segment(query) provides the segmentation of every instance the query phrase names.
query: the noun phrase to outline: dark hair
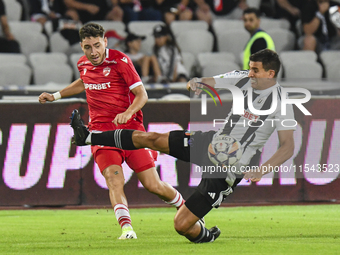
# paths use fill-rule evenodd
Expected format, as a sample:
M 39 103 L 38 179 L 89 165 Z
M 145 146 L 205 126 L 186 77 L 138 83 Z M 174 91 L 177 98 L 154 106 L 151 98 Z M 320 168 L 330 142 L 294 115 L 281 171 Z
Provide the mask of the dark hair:
M 243 15 L 253 13 L 255 14 L 257 18 L 260 18 L 261 14 L 260 10 L 256 8 L 251 7 L 249 8 L 248 8 L 243 11 Z
M 174 51 L 174 48 L 177 48 L 178 51 L 181 55 L 181 51 L 177 43 L 174 35 L 170 29 L 164 25 L 161 26 L 163 27 L 165 27 L 167 32 L 164 36 L 167 35 L 168 37 L 166 42 L 166 46 L 173 49 Z M 159 47 L 155 44 L 154 44 L 153 48 L 153 52 L 158 58 L 158 51 L 160 47 Z M 165 30 L 164 28 L 162 29 Z
M 271 69 L 275 71 L 275 73 L 274 77 L 277 77 L 278 73 L 280 69 L 281 62 L 278 55 L 275 51 L 268 49 L 264 49 L 255 53 L 250 56 L 249 60 L 255 62 L 262 62 L 263 67 L 265 71 L 267 71 Z
M 86 23 L 79 31 L 79 36 L 81 41 L 87 37 L 104 37 L 104 32 L 105 32 L 104 28 L 100 25 L 95 23 Z

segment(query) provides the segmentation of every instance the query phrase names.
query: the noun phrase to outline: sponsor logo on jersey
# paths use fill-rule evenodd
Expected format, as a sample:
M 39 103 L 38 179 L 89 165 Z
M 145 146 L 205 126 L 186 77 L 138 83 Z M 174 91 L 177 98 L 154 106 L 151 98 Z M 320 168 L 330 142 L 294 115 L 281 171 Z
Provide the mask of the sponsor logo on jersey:
M 104 76 L 108 76 L 110 74 L 111 68 L 107 67 L 106 66 L 103 70 L 103 72 Z
M 79 62 L 78 67 L 79 67 L 83 65 L 88 64 L 91 62 L 89 61 L 84 61 L 80 63 Z
M 108 83 L 94 84 L 90 84 L 84 83 L 85 89 L 94 90 L 100 90 L 110 88 L 110 82 L 106 82 Z
M 128 61 L 126 57 L 123 57 L 121 60 L 126 63 L 128 63 Z
M 110 60 L 104 60 L 104 62 L 111 64 L 113 63 L 116 64 L 118 63 L 114 60 L 108 61 Z
M 254 114 L 247 110 L 244 110 L 244 114 L 242 116 L 247 119 L 251 121 L 256 123 L 259 117 L 259 116 Z

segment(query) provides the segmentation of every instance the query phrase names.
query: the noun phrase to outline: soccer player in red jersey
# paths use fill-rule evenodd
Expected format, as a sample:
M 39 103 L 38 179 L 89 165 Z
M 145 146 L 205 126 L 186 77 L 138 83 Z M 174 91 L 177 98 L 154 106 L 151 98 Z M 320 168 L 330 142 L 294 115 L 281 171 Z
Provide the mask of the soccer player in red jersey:
M 106 48 L 108 39 L 104 37 L 104 30 L 100 25 L 93 23 L 88 23 L 81 28 L 79 32 L 81 41 L 81 47 L 85 54 L 78 60 L 78 69 L 80 73 L 80 78 L 58 92 L 51 94 L 44 92 L 39 97 L 39 102 L 43 104 L 47 101 L 53 101 L 80 93 L 85 90 L 88 104 L 90 121 L 88 127 L 92 132 L 120 129 L 133 129 L 145 131 L 143 124 L 143 116 L 141 109 L 147 101 L 148 97 L 142 82 L 136 71 L 130 58 L 122 52 Z M 155 194 L 166 202 L 179 208 L 184 202 L 180 193 L 167 183 L 161 181 L 155 168 L 154 160 L 158 157 L 155 151 L 142 149 L 135 151 L 127 151 L 111 147 L 101 146 L 92 146 L 92 151 L 94 158 L 106 180 L 112 205 L 117 219 L 122 229 L 122 234 L 118 239 L 133 239 L 138 238 L 133 230 L 126 197 L 123 190 L 124 184 L 124 177 L 121 165 L 124 161 L 135 171 L 139 180 L 148 191 Z

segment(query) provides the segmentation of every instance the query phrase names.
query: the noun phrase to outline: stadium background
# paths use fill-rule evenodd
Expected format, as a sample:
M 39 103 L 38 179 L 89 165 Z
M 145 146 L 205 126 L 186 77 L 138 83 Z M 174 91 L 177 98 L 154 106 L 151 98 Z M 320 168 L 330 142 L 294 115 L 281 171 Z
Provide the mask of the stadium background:
M 36 206 L 91 205 L 110 205 L 109 198 L 104 179 L 94 163 L 89 147 L 76 147 L 70 143 L 73 132 L 67 120 L 73 109 L 80 109 L 84 120 L 88 118 L 86 101 L 82 99 L 67 99 L 42 106 L 35 102 L 4 102 L 0 104 L 1 119 L 0 134 L 0 164 L 2 168 L 2 175 L 0 181 L 0 206 L 19 206 L 23 205 Z M 339 168 L 340 121 L 335 114 L 340 107 L 340 100 L 335 97 L 318 97 L 312 99 L 305 105 L 313 116 L 304 116 L 298 109 L 294 109 L 298 125 L 295 135 L 295 154 L 285 165 L 309 165 L 309 170 L 301 171 L 297 168 L 295 173 L 269 175 L 257 184 L 242 182 L 237 191 L 224 203 L 255 203 L 298 202 L 335 202 L 340 199 Z M 183 101 L 151 101 L 144 108 L 145 126 L 148 131 L 166 132 L 170 130 L 194 128 L 196 123 L 201 129 L 212 124 L 211 120 L 215 115 L 216 109 L 212 102 L 208 102 L 209 122 L 203 115 L 200 121 L 192 124 L 189 117 L 190 108 L 195 107 L 200 110 L 200 101 L 193 102 Z M 195 167 L 166 155 L 159 155 L 157 163 L 161 178 L 174 186 L 187 198 L 199 182 L 199 176 L 195 171 Z M 131 206 L 154 206 L 163 205 L 161 200 L 146 191 L 140 184 L 131 170 L 124 166 L 126 182 L 125 191 Z M 276 150 L 278 143 L 275 132 L 263 149 L 262 162 Z M 333 165 L 333 169 L 322 173 L 310 168 L 318 164 Z M 231 100 L 223 104 L 227 108 L 231 108 Z
M 0 184 L 0 206 L 19 206 L 110 205 L 105 182 L 95 165 L 89 147 L 78 148 L 70 144 L 72 130 L 68 123 L 68 117 L 74 108 L 82 109 L 83 118 L 88 119 L 84 92 L 77 99 L 63 100 L 42 106 L 37 103 L 37 96 L 44 91 L 55 92 L 68 84 L 57 84 L 56 80 L 63 78 L 68 82 L 77 77 L 77 70 L 73 71 L 72 55 L 64 56 L 67 73 L 62 70 L 50 69 L 45 63 L 39 66 L 32 66 L 31 54 L 48 50 L 63 53 L 69 46 L 60 36 L 59 32 L 51 31 L 51 21 L 45 25 L 47 36 L 43 34 L 40 24 L 29 21 L 28 12 L 21 15 L 14 8 L 22 8 L 16 3 L 25 1 L 6 0 L 9 24 L 17 40 L 22 43 L 23 63 L 12 63 L 8 55 L 3 59 L 0 71 L 1 78 L 0 95 L 0 165 L 1 169 Z M 336 167 L 339 162 L 340 123 L 338 111 L 340 105 L 339 66 L 339 52 L 331 52 L 334 56 L 329 65 L 324 57 L 324 70 L 317 64 L 317 72 L 312 70 L 312 66 L 303 69 L 307 62 L 316 62 L 316 55 L 311 56 L 313 60 L 301 58 L 287 65 L 294 66 L 292 75 L 296 78 L 296 74 L 310 78 L 314 72 L 316 78 L 287 82 L 289 68 L 286 67 L 281 84 L 285 86 L 304 87 L 311 91 L 313 98 L 306 106 L 313 116 L 303 116 L 300 111 L 295 109 L 299 125 L 295 134 L 295 154 L 285 165 L 304 166 L 308 164 L 315 167 L 319 164 L 333 167 L 333 172 L 301 171 L 297 167 L 297 173 L 273 176 L 269 175 L 257 184 L 243 182 L 235 193 L 224 203 L 261 203 L 322 201 L 337 202 L 340 196 L 339 173 Z M 198 123 L 190 123 L 190 106 L 197 104 L 199 109 L 199 102 L 189 103 L 189 94 L 185 89 L 185 84 L 147 84 L 146 87 L 150 100 L 144 108 L 145 126 L 148 131 L 166 132 L 175 129 L 193 129 L 194 124 L 199 124 L 200 129 L 207 127 L 207 120 L 203 119 Z M 161 178 L 177 188 L 187 199 L 200 179 L 194 172 L 195 167 L 166 155 L 159 155 L 158 168 Z M 232 67 L 239 65 L 239 54 L 249 36 L 243 28 L 243 22 L 234 20 L 226 25 L 227 20 L 223 20 L 212 25 L 217 37 L 217 50 L 221 53 L 229 52 L 233 55 Z M 207 62 L 208 56 L 199 57 L 200 53 L 209 53 L 214 48 L 210 34 L 210 50 L 203 38 L 203 32 L 199 31 L 199 39 L 194 38 L 195 46 L 182 40 L 185 55 L 190 58 L 183 58 L 185 65 L 192 67 L 189 71 L 191 75 L 214 74 L 227 71 L 221 63 L 217 61 L 217 55 L 213 55 L 214 64 Z M 164 205 L 161 200 L 145 191 L 131 171 L 124 166 L 126 181 L 125 189 L 130 205 L 135 206 Z M 287 23 L 277 19 L 263 18 L 260 26 L 272 33 L 278 52 L 291 51 L 294 47 L 294 40 L 289 40 Z M 279 144 L 274 133 L 264 149 L 262 160 L 267 159 Z M 121 22 L 111 23 L 102 23 L 112 27 L 126 36 L 125 24 Z M 146 47 L 153 43 L 153 36 L 149 33 L 141 48 L 147 52 Z M 185 22 L 176 20 L 171 27 L 173 30 L 186 27 Z M 213 118 L 216 110 L 210 101 L 208 106 L 209 118 Z M 38 70 L 42 70 L 42 83 L 38 83 Z M 20 85 L 16 77 L 22 78 L 26 69 L 27 74 Z M 236 31 L 238 36 L 223 33 Z M 283 33 L 284 39 L 274 36 Z M 226 32 L 233 22 L 235 27 Z M 246 1 L 253 4 L 262 1 Z M 298 56 L 301 51 L 293 51 Z M 230 100 L 225 106 L 230 108 Z M 177 102 L 178 98 L 187 98 Z M 14 9 L 10 11 L 11 4 Z M 218 26 L 222 29 L 219 33 Z M 80 58 L 75 55 L 75 60 Z

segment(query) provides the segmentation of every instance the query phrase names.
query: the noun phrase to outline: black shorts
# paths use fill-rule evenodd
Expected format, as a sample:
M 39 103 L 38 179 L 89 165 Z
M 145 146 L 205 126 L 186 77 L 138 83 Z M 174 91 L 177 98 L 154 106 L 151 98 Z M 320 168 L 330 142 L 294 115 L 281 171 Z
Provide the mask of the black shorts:
M 216 131 L 207 131 L 209 132 L 195 131 L 191 132 L 182 130 L 183 131 L 171 131 L 169 137 L 169 155 L 170 155 L 184 161 L 193 163 L 197 165 L 207 165 L 211 164 L 209 159 L 207 150 L 210 143 Z
M 208 173 L 204 173 L 200 183 L 195 192 L 185 203 L 188 209 L 199 218 L 201 218 L 209 212 L 213 207 L 218 208 L 222 202 L 228 195 L 232 193 L 237 184 L 242 180 L 243 175 L 238 175 L 231 173 L 235 179 L 234 183 L 230 186 L 226 181 L 226 175 L 222 179 Z M 171 131 L 169 137 L 169 153 L 170 155 L 187 162 L 191 162 L 200 166 L 205 165 L 211 165 L 211 163 L 207 153 L 208 147 L 216 131 L 203 132 L 199 131 L 195 132 L 181 131 Z
M 236 179 L 233 185 L 229 186 L 224 178 L 202 178 L 201 181 L 193 195 L 190 196 L 185 203 L 185 204 L 190 211 L 199 218 L 203 217 L 213 208 L 218 208 L 227 196 L 231 194 L 234 190 L 238 183 L 242 180 L 243 176 L 239 175 L 236 175 Z

